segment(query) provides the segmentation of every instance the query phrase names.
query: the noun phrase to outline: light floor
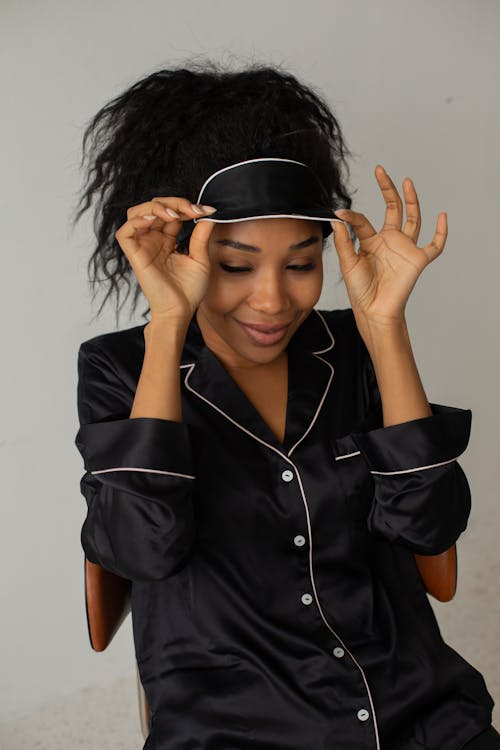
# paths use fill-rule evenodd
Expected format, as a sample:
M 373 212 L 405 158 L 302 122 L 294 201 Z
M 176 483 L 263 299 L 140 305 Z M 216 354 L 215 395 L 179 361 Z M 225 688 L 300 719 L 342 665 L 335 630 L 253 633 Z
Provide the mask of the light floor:
M 71 695 L 58 704 L 50 704 L 21 719 L 0 725 L 0 750 L 142 750 L 144 742 L 140 728 L 138 708 L 136 674 L 131 670 L 130 678 L 119 680 L 104 686 L 88 688 Z

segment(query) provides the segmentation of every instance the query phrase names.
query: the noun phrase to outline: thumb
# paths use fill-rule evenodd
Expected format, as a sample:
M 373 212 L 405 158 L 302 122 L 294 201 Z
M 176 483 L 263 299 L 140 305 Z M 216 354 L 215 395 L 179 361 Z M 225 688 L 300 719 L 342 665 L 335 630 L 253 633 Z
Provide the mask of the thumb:
M 333 231 L 333 240 L 339 259 L 342 270 L 346 269 L 349 270 L 356 261 L 358 257 L 353 244 L 347 227 L 345 222 L 341 220 L 333 221 L 332 219 L 331 224 Z
M 208 244 L 210 236 L 215 226 L 215 222 L 208 220 L 203 220 L 196 223 L 190 237 L 189 248 L 189 255 L 195 260 L 205 265 L 209 266 L 210 264 L 208 249 Z

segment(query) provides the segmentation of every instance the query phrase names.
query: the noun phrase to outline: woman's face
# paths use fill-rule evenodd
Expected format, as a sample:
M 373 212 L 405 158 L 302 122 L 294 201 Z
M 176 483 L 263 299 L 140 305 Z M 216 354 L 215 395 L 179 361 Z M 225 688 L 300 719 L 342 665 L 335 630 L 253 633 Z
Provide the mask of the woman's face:
M 226 365 L 236 368 L 244 368 L 270 363 L 283 353 L 294 333 L 316 304 L 320 296 L 323 282 L 323 239 L 321 222 L 301 219 L 283 218 L 271 218 L 221 224 L 216 223 L 209 240 L 209 253 L 211 268 L 208 289 L 196 312 L 196 317 L 206 344 Z M 256 334 L 246 330 L 241 324 L 273 327 L 289 325 L 278 341 L 264 334 Z

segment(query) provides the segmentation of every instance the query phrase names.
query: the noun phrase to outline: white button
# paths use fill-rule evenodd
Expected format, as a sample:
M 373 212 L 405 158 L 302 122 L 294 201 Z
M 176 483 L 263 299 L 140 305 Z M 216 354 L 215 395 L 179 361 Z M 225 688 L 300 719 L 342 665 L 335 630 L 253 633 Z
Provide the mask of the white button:
M 369 717 L 369 712 L 365 709 L 361 709 L 357 712 L 357 716 L 359 720 L 364 721 L 368 719 Z
M 301 535 L 298 535 L 294 537 L 294 544 L 297 546 L 303 546 L 305 543 L 305 537 Z
M 301 600 L 303 604 L 309 605 L 312 601 L 312 596 L 308 593 L 306 593 L 302 595 Z
M 289 470 L 284 470 L 281 475 L 283 480 L 287 482 L 291 481 L 293 478 L 293 473 Z
M 344 651 L 341 647 L 337 647 L 333 649 L 333 653 L 335 656 L 339 658 L 344 656 Z

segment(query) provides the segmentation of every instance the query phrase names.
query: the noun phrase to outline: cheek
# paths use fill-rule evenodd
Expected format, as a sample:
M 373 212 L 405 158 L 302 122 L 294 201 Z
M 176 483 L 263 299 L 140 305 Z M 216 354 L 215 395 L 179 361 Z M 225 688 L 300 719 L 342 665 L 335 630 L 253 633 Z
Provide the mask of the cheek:
M 314 307 L 320 296 L 322 291 L 323 281 L 323 269 L 321 267 L 308 275 L 307 279 L 297 280 L 293 285 L 293 295 L 300 306 L 304 308 Z
M 243 299 L 248 295 L 250 285 L 240 279 L 237 283 L 218 272 L 212 272 L 210 276 L 208 287 L 204 299 L 205 304 L 212 309 L 221 313 L 233 309 Z

